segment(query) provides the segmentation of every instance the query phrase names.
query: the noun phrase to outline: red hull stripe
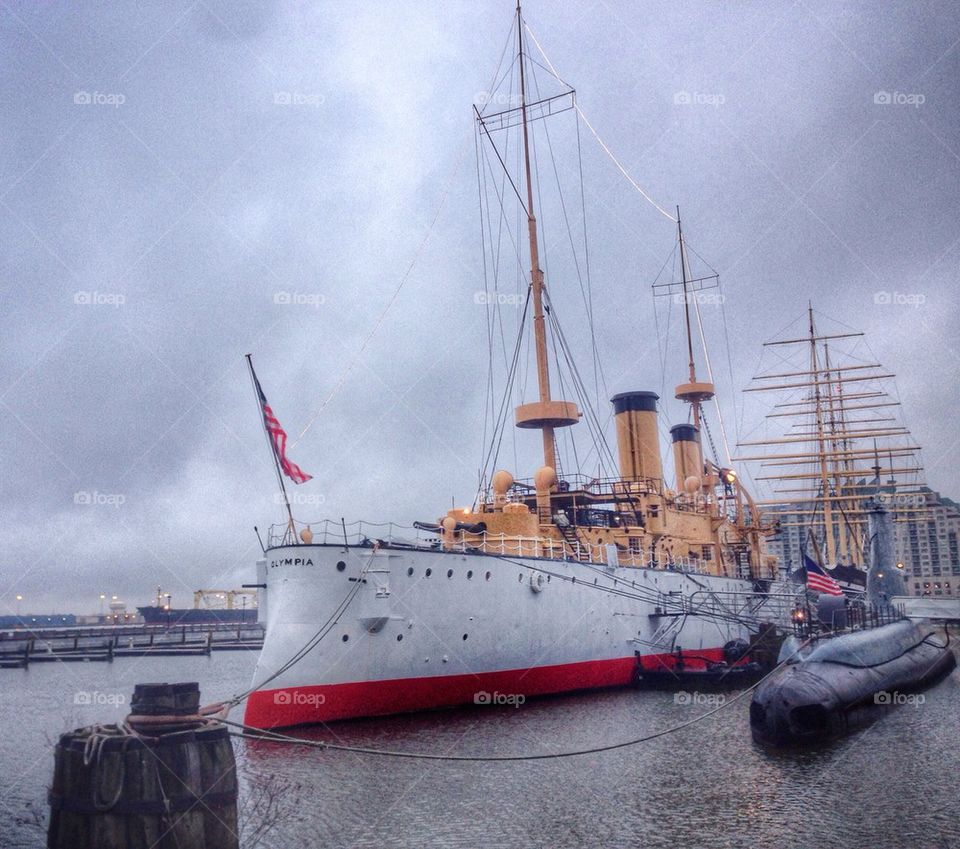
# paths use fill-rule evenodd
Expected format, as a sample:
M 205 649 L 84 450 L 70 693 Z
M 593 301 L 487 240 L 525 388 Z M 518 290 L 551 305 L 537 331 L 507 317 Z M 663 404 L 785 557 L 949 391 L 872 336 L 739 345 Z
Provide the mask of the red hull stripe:
M 463 704 L 512 704 L 517 696 L 527 697 L 586 689 L 623 686 L 631 682 L 637 662 L 634 656 L 621 658 L 484 673 L 295 687 L 257 691 L 248 697 L 244 721 L 246 725 L 261 729 L 320 723 L 352 718 L 405 713 Z M 717 660 L 722 659 L 722 649 L 693 651 L 685 661 L 687 669 L 698 668 L 698 658 Z M 675 658 L 674 654 L 643 658 L 644 668 L 672 668 Z

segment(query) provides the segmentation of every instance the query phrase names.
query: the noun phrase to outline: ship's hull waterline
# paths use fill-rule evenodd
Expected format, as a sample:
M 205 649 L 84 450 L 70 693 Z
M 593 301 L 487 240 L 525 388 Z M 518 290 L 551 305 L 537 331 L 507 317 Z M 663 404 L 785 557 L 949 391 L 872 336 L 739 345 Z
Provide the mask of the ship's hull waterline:
M 672 665 L 681 648 L 687 670 L 723 658 L 723 647 L 732 640 L 750 638 L 743 616 L 753 621 L 782 621 L 786 591 L 762 593 L 753 581 L 646 568 L 605 567 L 601 564 L 422 549 L 359 546 L 299 545 L 268 549 L 265 556 L 266 639 L 253 681 L 259 688 L 248 697 L 244 723 L 264 729 L 432 709 L 461 704 L 517 704 L 532 696 L 629 685 L 638 665 Z M 357 591 L 339 617 L 335 612 L 353 590 Z M 681 597 L 697 614 L 680 613 Z M 313 648 L 291 663 L 313 642 Z

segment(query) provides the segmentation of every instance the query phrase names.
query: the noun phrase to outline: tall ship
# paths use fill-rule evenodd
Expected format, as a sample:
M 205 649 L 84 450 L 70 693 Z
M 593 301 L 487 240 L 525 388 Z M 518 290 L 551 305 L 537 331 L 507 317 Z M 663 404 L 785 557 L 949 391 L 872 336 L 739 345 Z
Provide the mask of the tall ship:
M 849 593 L 864 592 L 869 564 L 869 517 L 877 501 L 889 511 L 896 530 L 924 518 L 928 511 L 921 450 L 906 424 L 893 382 L 896 376 L 876 360 L 862 332 L 834 322 L 825 330 L 811 303 L 804 316 L 763 346 L 773 364 L 758 370 L 746 392 L 773 401 L 761 424 L 762 433 L 741 439 L 737 458 L 763 496 L 756 502 L 777 531 L 783 567 L 803 579 L 804 563 L 811 561 L 821 567 Z
M 536 61 L 528 48 L 532 38 L 518 7 L 501 68 L 483 108 L 475 108 L 478 149 L 499 206 L 483 215 L 489 242 L 507 247 L 509 221 L 521 219 L 515 254 L 528 260 L 518 291 L 516 340 L 507 350 L 506 375 L 495 413 L 479 488 L 471 504 L 405 528 L 386 523 L 298 522 L 288 508 L 288 521 L 270 530 L 258 576 L 266 638 L 246 705 L 245 724 L 260 729 L 470 704 L 497 704 L 545 694 L 629 685 L 642 670 L 698 669 L 741 662 L 749 639 L 768 623 L 786 621 L 795 602 L 794 587 L 778 580 L 777 561 L 765 548 L 772 530 L 737 473 L 702 438 L 716 388 L 698 374 L 691 313 L 699 283 L 691 276 L 684 233 L 675 217 L 680 276 L 672 283 L 675 302 L 684 306 L 688 362 L 677 367 L 675 397 L 686 414 L 669 429 L 673 473 L 664 466 L 660 435 L 667 430 L 658 393 L 647 390 L 618 392 L 603 409 L 583 378 L 550 296 L 537 211 L 544 209 L 533 158 L 533 132 L 562 112 L 579 111 L 574 92 L 556 75 L 543 52 Z M 299 484 L 309 479 L 285 457 L 286 437 L 253 375 L 281 486 L 285 475 Z M 537 437 L 539 458 L 525 478 L 506 468 L 501 447 L 511 419 L 519 442 Z M 529 352 L 535 382 L 518 380 L 524 350 Z M 572 446 L 578 429 L 593 445 L 579 454 Z M 496 84 L 512 80 L 517 87 L 504 97 Z M 558 397 L 557 387 L 576 395 L 577 401 Z M 543 93 L 547 83 L 561 86 L 559 94 Z M 615 448 L 608 447 L 607 430 L 615 433 Z M 551 70 L 541 83 L 530 74 Z M 518 174 L 509 172 L 506 162 L 518 162 Z

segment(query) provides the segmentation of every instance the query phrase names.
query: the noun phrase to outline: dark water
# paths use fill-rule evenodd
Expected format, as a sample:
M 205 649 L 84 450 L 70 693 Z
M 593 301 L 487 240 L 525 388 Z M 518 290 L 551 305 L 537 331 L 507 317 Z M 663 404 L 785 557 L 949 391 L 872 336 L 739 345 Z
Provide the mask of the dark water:
M 819 751 L 773 756 L 750 742 L 746 698 L 686 730 L 638 746 L 598 755 L 518 764 L 466 764 L 400 760 L 247 741 L 236 743 L 242 789 L 241 813 L 244 847 L 616 847 L 910 847 L 914 849 L 960 847 L 960 674 L 956 673 L 926 693 L 924 704 L 899 706 L 864 731 Z M 52 773 L 52 747 L 58 732 L 97 721 L 108 722 L 123 718 L 127 706 L 112 703 L 129 696 L 136 681 L 199 680 L 205 702 L 226 697 L 248 685 L 256 659 L 248 653 L 221 653 L 209 658 L 122 659 L 110 664 L 42 664 L 26 670 L 0 670 L 0 847 L 43 847 L 46 785 Z M 688 720 L 710 708 L 705 704 L 678 704 L 671 693 L 624 690 L 531 701 L 520 707 L 479 707 L 418 716 L 340 724 L 314 735 L 353 744 L 453 753 L 551 752 L 625 739 Z M 76 704 L 78 694 L 91 693 L 91 705 Z

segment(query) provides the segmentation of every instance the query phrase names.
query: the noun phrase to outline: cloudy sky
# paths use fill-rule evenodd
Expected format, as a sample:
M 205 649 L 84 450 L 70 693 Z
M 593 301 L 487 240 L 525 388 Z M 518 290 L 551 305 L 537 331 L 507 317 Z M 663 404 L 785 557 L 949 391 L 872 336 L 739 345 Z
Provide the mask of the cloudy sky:
M 229 0 L 162 4 L 0 4 L 0 294 L 0 390 L 1 612 L 53 610 L 95 611 L 101 591 L 143 605 L 159 583 L 182 605 L 197 586 L 223 587 L 249 580 L 259 547 L 253 529 L 281 519 L 274 478 L 243 358 L 252 352 L 267 396 L 292 437 L 314 422 L 290 454 L 315 479 L 297 489 L 302 519 L 435 520 L 452 502 L 470 503 L 481 459 L 488 356 L 483 272 L 472 106 L 489 84 L 511 25 L 510 2 L 382 2 L 277 4 Z M 725 305 L 703 310 L 731 438 L 757 429 L 765 411 L 739 394 L 758 366 L 762 343 L 801 316 L 811 298 L 824 329 L 864 329 L 872 354 L 898 374 L 897 389 L 934 486 L 955 497 L 956 435 L 960 141 L 956 81 L 960 75 L 960 13 L 953 2 L 540 2 L 529 0 L 526 20 L 599 134 L 641 186 L 668 209 L 680 204 L 690 242 L 722 276 Z M 581 124 L 584 203 L 598 341 L 610 391 L 668 388 L 683 378 L 682 350 L 676 345 L 663 374 L 650 284 L 673 248 L 674 226 L 636 193 Z M 586 340 L 569 259 L 559 250 L 547 281 L 574 343 Z M 537 465 L 536 435 L 522 433 L 508 454 L 516 476 L 528 477 Z M 570 114 L 557 117 L 557 146 L 576 129 Z M 665 426 L 683 415 L 668 401 Z

